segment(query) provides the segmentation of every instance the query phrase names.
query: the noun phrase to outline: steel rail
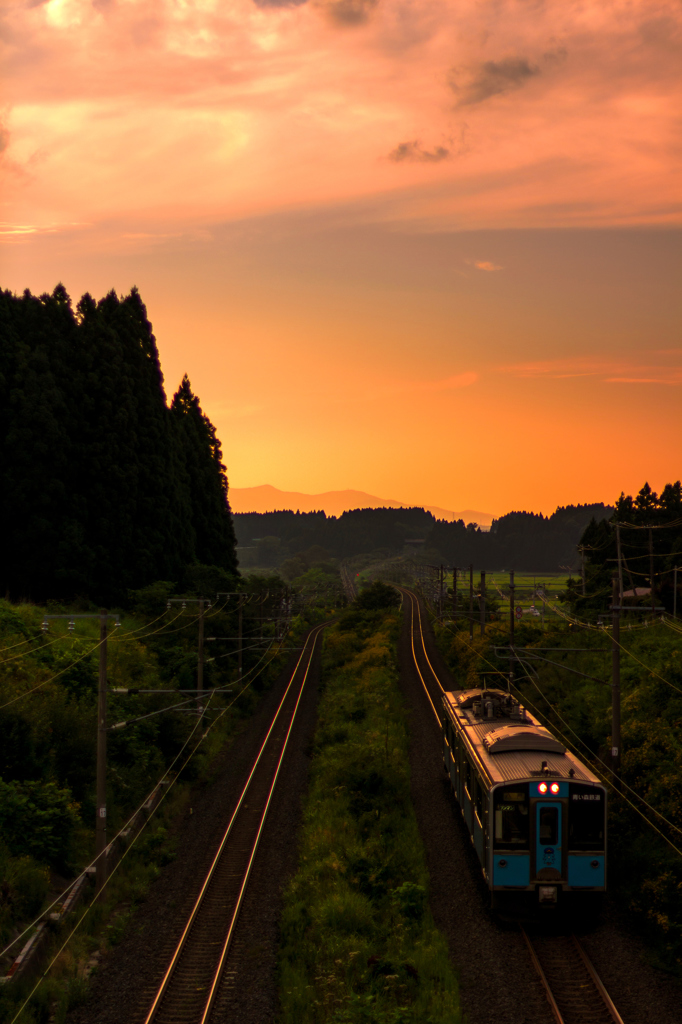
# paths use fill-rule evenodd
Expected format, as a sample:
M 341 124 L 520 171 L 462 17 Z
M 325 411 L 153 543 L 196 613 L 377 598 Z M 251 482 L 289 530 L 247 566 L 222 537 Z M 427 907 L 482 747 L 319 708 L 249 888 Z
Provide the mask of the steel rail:
M 308 637 L 262 743 L 222 838 L 176 948 L 143 1024 L 152 1024 L 156 1019 L 194 926 L 199 916 L 207 891 L 225 852 L 230 835 L 241 808 L 247 806 L 244 802 L 254 777 L 306 654 L 307 662 L 295 704 L 269 789 L 266 802 L 261 814 L 256 834 L 241 882 L 239 893 L 228 927 L 227 934 L 222 943 L 222 950 L 202 1016 L 196 1015 L 196 1020 L 205 1023 L 214 1005 L 229 948 L 273 794 L 305 685 L 312 663 L 317 641 L 326 624 L 322 624 L 312 630 Z
M 583 996 L 599 1006 L 603 1018 L 604 1010 L 613 1024 L 625 1024 L 584 949 L 576 936 L 572 934 L 559 937 L 565 940 L 570 939 L 581 964 L 585 968 L 592 990 L 590 994 L 583 991 Z M 563 1011 L 560 1004 L 566 1000 L 556 996 L 552 988 L 551 979 L 541 963 L 531 939 L 520 923 L 519 927 L 529 951 L 534 966 L 541 981 L 556 1024 L 570 1024 L 571 1019 L 576 1020 L 576 1012 L 581 1015 L 590 1011 L 586 1008 L 582 1010 L 570 1006 Z M 564 953 L 562 957 L 564 967 L 570 966 Z
M 432 699 L 419 665 L 415 649 L 414 637 L 415 635 L 415 604 L 416 604 L 419 620 L 419 632 L 423 650 L 426 655 L 420 612 L 418 602 L 412 592 L 406 589 L 398 588 L 403 595 L 407 595 L 410 600 L 410 606 L 411 624 L 410 629 L 411 647 L 414 664 L 422 684 L 423 688 L 435 717 L 440 727 L 441 725 L 441 717 L 438 713 Z M 443 688 L 431 665 L 427 654 L 426 659 L 433 675 L 442 692 L 444 692 Z
M 602 982 L 577 937 L 573 934 L 572 938 L 578 952 L 589 974 L 603 1001 L 612 1017 L 615 1024 L 624 1024 L 621 1016 L 615 1006 Z

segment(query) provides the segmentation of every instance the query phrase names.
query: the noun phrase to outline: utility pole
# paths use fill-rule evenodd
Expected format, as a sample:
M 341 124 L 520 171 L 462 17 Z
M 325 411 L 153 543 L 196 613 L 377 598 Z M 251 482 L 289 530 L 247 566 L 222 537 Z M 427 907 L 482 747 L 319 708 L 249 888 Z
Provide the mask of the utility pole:
M 510 645 L 513 649 L 514 641 L 515 613 L 515 595 L 514 572 L 512 569 L 509 574 L 510 579 L 509 583 L 510 595 Z
M 620 524 L 616 523 L 616 530 L 617 551 L 618 567 L 619 591 L 619 604 L 622 605 L 623 601 L 623 590 L 624 592 L 623 584 L 622 561 L 621 547 L 620 530 Z
M 457 567 L 453 567 L 453 624 L 457 623 L 456 622 L 457 610 L 457 574 L 458 570 Z
M 620 698 L 620 614 L 621 608 L 619 596 L 619 576 L 614 576 L 612 583 L 612 735 L 612 768 L 614 775 L 619 775 L 621 760 L 621 731 Z M 617 780 L 614 779 L 614 786 L 618 788 Z
M 106 775 L 107 753 L 107 650 L 108 618 L 114 618 L 116 628 L 120 625 L 119 616 L 107 613 L 104 608 L 98 613 L 56 614 L 45 615 L 42 624 L 43 634 L 48 630 L 48 619 L 69 619 L 69 632 L 74 631 L 76 618 L 98 618 L 100 627 L 97 726 L 96 767 L 96 820 L 95 824 L 96 890 L 99 894 L 107 879 L 106 847 Z
M 677 578 L 678 566 L 675 566 L 673 571 L 674 575 L 674 582 L 673 605 L 673 616 L 676 620 L 677 616 Z
M 585 549 L 583 545 L 579 545 L 578 549 L 580 553 L 581 559 L 581 568 L 582 590 L 582 596 L 585 597 L 586 595 L 586 587 L 585 564 Z
M 649 538 L 650 572 L 650 591 L 652 611 L 652 615 L 655 615 L 655 607 L 656 609 L 655 601 L 654 578 L 653 531 L 650 526 L 648 530 Z
M 167 600 L 167 609 L 170 609 L 172 603 L 180 603 L 183 611 L 188 603 L 198 603 L 199 607 L 198 626 L 198 652 L 197 675 L 197 683 L 198 699 L 201 700 L 201 696 L 203 692 L 204 647 L 204 609 L 212 607 L 211 601 L 203 598 L 176 598 Z M 197 706 L 201 711 L 201 705 Z
M 481 636 L 485 636 L 485 571 L 481 570 L 479 608 L 480 606 L 480 630 Z
M 200 598 L 199 605 L 199 624 L 198 647 L 197 685 L 197 689 L 200 699 L 203 692 L 204 647 L 204 600 Z
M 473 610 L 474 589 L 473 584 L 473 563 L 471 563 L 469 567 L 470 583 L 469 608 L 470 640 L 473 640 L 474 627 Z
M 106 850 L 106 777 L 107 750 L 107 610 L 101 610 L 100 617 L 99 676 L 98 681 L 98 715 L 96 777 L 96 889 L 99 893 L 105 884 L 107 875 Z
M 241 683 L 243 671 L 243 597 L 241 594 L 239 598 L 238 615 L 238 674 L 239 682 Z

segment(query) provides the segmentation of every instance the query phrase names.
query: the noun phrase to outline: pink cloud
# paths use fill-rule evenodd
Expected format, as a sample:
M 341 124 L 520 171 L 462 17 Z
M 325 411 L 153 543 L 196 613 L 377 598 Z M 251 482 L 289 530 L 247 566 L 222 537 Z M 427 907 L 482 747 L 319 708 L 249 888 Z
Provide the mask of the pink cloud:
M 608 358 L 577 357 L 566 359 L 555 359 L 527 362 L 501 367 L 503 371 L 518 377 L 533 378 L 564 379 L 582 377 L 593 377 L 607 383 L 657 384 L 676 385 L 682 384 L 682 366 L 666 366 L 660 362 L 656 365 L 652 363 L 644 364 L 632 360 Z
M 126 231 L 211 223 L 282 209 L 362 201 L 368 216 L 431 223 L 435 228 L 679 223 L 682 209 L 678 170 L 678 116 L 682 98 L 682 11 L 674 0 L 616 0 L 605 6 L 550 0 L 542 5 L 436 0 L 379 4 L 366 0 L 319 0 L 304 4 L 231 0 L 91 2 L 87 0 L 51 0 L 5 8 L 5 116 L 2 129 L 5 220 L 17 224 L 124 222 Z M 466 146 L 417 141 L 458 139 L 466 133 Z

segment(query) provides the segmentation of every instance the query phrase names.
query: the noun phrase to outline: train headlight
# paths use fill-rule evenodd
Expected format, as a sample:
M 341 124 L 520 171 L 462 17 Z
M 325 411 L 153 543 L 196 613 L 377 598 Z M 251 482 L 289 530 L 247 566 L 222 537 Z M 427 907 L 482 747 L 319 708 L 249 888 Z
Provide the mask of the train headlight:
M 538 792 L 543 795 L 547 793 L 548 789 L 548 787 L 546 783 L 543 782 L 538 785 Z
M 550 787 L 551 793 L 554 794 L 558 794 L 560 790 L 559 784 L 557 783 L 552 783 Z

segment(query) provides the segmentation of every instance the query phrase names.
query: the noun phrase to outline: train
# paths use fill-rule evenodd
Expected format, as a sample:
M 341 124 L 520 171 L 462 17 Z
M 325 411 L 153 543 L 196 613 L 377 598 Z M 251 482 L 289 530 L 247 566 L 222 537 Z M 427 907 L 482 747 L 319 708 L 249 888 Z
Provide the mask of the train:
M 596 907 L 607 886 L 607 791 L 599 778 L 507 691 L 483 688 L 447 691 L 443 695 L 443 760 L 458 804 L 468 830 L 495 910 L 503 910 L 514 903 L 546 910 L 588 902 Z

